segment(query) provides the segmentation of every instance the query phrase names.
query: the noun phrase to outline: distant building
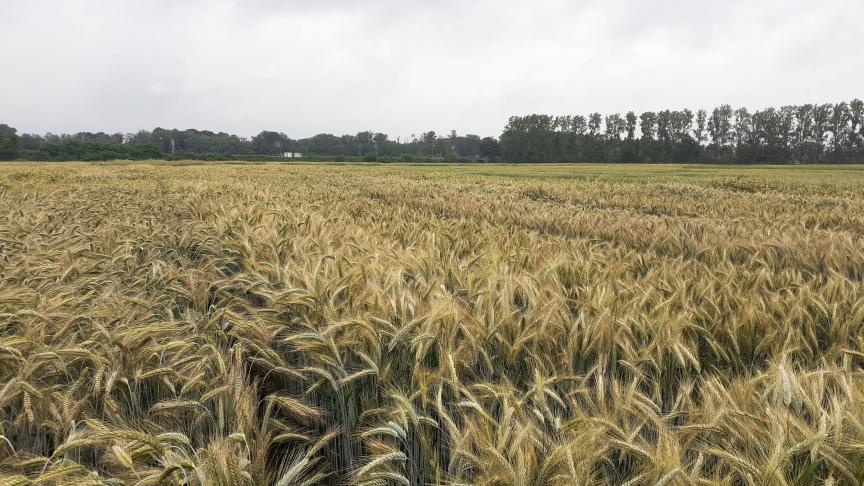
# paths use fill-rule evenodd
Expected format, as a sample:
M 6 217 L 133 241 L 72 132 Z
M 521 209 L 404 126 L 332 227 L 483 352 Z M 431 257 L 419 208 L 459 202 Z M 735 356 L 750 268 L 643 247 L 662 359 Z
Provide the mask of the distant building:
M 285 152 L 281 155 L 285 158 L 300 158 L 302 157 L 302 153 L 298 152 Z

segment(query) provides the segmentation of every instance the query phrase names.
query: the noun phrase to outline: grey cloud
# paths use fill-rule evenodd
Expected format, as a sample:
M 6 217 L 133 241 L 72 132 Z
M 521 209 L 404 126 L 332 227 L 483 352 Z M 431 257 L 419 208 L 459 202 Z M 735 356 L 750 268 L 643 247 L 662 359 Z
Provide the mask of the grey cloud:
M 497 136 L 509 115 L 536 112 L 573 114 L 682 107 L 710 107 L 722 103 L 754 107 L 857 97 L 864 63 L 857 51 L 864 8 L 859 0 L 658 1 L 457 1 L 335 0 L 328 1 L 226 0 L 216 1 L 0 0 L 4 28 L 0 35 L 8 54 L 0 81 L 0 120 L 27 132 L 128 131 L 156 126 L 205 128 L 251 135 L 263 129 L 279 130 L 297 138 L 320 132 L 346 133 L 370 128 L 403 137 L 429 129 Z

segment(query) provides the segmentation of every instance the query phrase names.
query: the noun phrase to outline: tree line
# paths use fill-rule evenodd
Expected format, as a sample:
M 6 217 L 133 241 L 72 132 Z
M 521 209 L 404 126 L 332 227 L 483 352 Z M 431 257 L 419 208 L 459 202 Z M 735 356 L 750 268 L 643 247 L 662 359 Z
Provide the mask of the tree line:
M 512 162 L 604 162 L 617 163 L 662 162 L 747 163 L 785 164 L 790 163 L 864 163 L 864 101 L 856 100 L 834 104 L 819 104 L 791 105 L 754 111 L 723 105 L 710 111 L 672 110 L 652 112 L 603 115 L 599 113 L 569 116 L 532 115 L 511 117 L 500 138 L 502 158 Z
M 454 131 L 443 137 L 432 131 L 404 140 L 391 140 L 387 134 L 365 131 L 352 135 L 319 134 L 306 139 L 293 139 L 281 132 L 263 131 L 254 137 L 246 138 L 226 133 L 191 129 L 183 130 L 156 128 L 151 131 L 143 130 L 133 134 L 80 132 L 75 134 L 17 134 L 14 129 L 4 125 L 0 133 L 0 147 L 8 145 L 7 150 L 0 149 L 0 156 L 6 159 L 37 160 L 91 160 L 173 158 L 181 159 L 225 160 L 229 159 L 248 160 L 281 158 L 284 153 L 301 154 L 303 159 L 353 160 L 418 161 L 453 160 L 488 161 L 497 160 L 499 153 L 498 140 L 491 137 L 482 138 L 476 135 L 459 135 Z
M 666 110 L 654 112 L 551 116 L 540 114 L 511 117 L 499 138 L 459 135 L 455 131 L 443 136 L 431 131 L 406 139 L 391 139 L 387 134 L 367 131 L 339 136 L 325 133 L 302 139 L 293 139 L 281 132 L 263 131 L 250 139 L 227 133 L 191 129 L 183 130 L 157 128 L 134 133 L 18 134 L 14 128 L 0 124 L 0 159 L 47 160 L 171 159 L 248 160 L 279 158 L 285 153 L 301 153 L 304 160 L 459 161 L 656 163 L 676 162 L 729 163 L 864 163 L 864 102 L 856 98 L 848 103 L 791 105 L 754 111 L 723 105 L 711 110 Z

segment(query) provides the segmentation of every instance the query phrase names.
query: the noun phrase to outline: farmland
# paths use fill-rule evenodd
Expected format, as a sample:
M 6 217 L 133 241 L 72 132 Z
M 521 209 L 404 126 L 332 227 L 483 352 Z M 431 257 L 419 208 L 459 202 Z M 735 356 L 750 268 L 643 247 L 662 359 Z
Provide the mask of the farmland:
M 227 485 L 372 484 L 557 485 L 584 484 L 858 484 L 864 473 L 864 168 L 845 166 L 750 167 L 587 165 L 422 165 L 34 164 L 0 164 L 0 483 Z

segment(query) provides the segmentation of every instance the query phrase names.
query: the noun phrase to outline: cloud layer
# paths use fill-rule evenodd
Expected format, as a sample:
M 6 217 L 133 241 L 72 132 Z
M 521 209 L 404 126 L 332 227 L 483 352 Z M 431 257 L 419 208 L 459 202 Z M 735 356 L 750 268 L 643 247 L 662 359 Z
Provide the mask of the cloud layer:
M 332 0 L 325 2 L 261 0 L 136 0 L 0 0 L 0 43 L 5 46 L 0 79 L 0 120 L 27 132 L 126 131 L 155 127 L 198 128 L 249 135 L 268 128 L 299 138 L 321 132 L 348 133 L 369 129 L 404 137 L 428 129 L 498 136 L 509 115 L 536 112 L 559 114 L 713 106 L 723 103 L 752 107 L 841 100 L 864 96 L 861 22 L 864 5 L 860 0 L 659 1 L 497 1 Z

